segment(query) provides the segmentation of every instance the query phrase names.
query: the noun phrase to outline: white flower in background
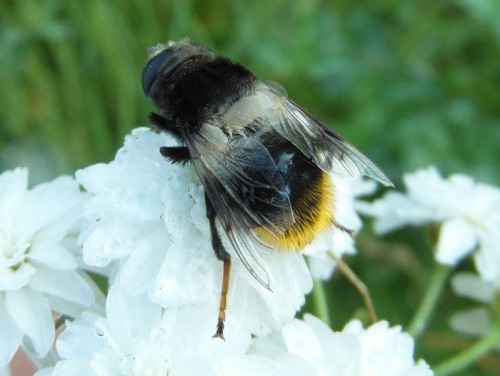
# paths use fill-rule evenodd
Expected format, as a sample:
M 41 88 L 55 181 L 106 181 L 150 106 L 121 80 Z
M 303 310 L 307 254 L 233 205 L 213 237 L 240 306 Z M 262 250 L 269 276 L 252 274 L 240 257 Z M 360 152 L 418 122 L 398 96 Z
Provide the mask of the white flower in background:
M 438 262 L 447 265 L 454 265 L 475 250 L 474 257 L 476 267 L 481 277 L 487 281 L 500 283 L 500 189 L 488 185 L 474 182 L 472 178 L 459 174 L 453 175 L 446 179 L 442 178 L 436 168 L 431 167 L 405 176 L 404 180 L 407 190 L 405 194 L 397 192 L 389 192 L 382 198 L 372 203 L 359 206 L 360 211 L 375 218 L 375 231 L 380 234 L 387 233 L 408 224 L 419 225 L 430 223 L 441 223 L 439 237 L 436 247 L 436 258 Z
M 374 193 L 377 188 L 377 183 L 372 180 L 365 179 L 361 177 L 347 178 L 340 179 L 333 176 L 335 197 L 335 218 L 338 223 L 351 232 L 351 234 L 338 228 L 333 229 L 333 234 L 329 232 L 320 237 L 316 242 L 305 248 L 304 253 L 308 255 L 308 262 L 313 278 L 323 280 L 329 279 L 334 271 L 335 264 L 328 252 L 332 252 L 339 258 L 346 254 L 352 255 L 356 253 L 354 235 L 360 231 L 362 227 L 362 222 L 355 210 L 358 197 L 369 195 Z
M 205 304 L 192 305 L 164 310 L 145 296 L 130 296 L 118 284 L 114 284 L 109 292 L 106 307 L 106 318 L 87 312 L 83 314 L 73 322 L 67 322 L 67 327 L 59 337 L 56 346 L 61 359 L 52 369 L 46 369 L 38 372 L 37 376 L 45 375 L 62 376 L 73 375 L 96 376 L 121 375 L 133 376 L 198 375 L 215 375 L 218 362 L 224 363 L 225 359 L 242 357 L 250 346 L 251 336 L 240 332 L 224 341 L 212 339 L 214 310 Z
M 84 196 L 80 191 L 77 183 L 69 177 L 61 177 L 49 183 L 39 185 L 28 191 L 28 170 L 21 168 L 0 174 L 0 368 L 9 362 L 20 344 L 26 345 L 39 357 L 45 356 L 52 346 L 54 339 L 54 325 L 51 310 L 70 315 L 75 315 L 83 308 L 94 304 L 94 294 L 92 284 L 80 270 L 75 256 L 76 240 L 67 237 L 83 213 Z
M 130 294 L 146 293 L 151 300 L 169 308 L 204 303 L 215 309 L 210 322 L 204 322 L 211 330 L 215 329 L 222 277 L 222 262 L 216 259 L 211 246 L 209 227 L 205 212 L 204 191 L 193 167 L 172 164 L 163 158 L 158 150 L 162 146 L 176 145 L 169 135 L 155 133 L 144 127 L 133 131 L 117 154 L 115 160 L 108 164 L 99 164 L 77 172 L 77 179 L 92 195 L 86 207 L 86 216 L 89 222 L 81 237 L 85 262 L 97 266 L 114 265 L 117 274 L 115 280 Z M 230 339 L 241 323 L 247 333 L 264 334 L 292 319 L 305 300 L 304 295 L 312 289 L 312 278 L 301 254 L 281 254 L 263 247 L 258 247 L 259 255 L 269 274 L 272 292 L 261 286 L 243 266 L 227 239 L 220 230 L 226 248 L 232 255 L 233 262 L 226 315 L 225 339 Z
M 306 314 L 303 320 L 296 320 L 284 326 L 279 334 L 266 338 L 257 338 L 254 343 L 249 353 L 274 358 L 278 363 L 285 362 L 291 362 L 290 356 L 302 362 L 302 375 L 369 376 L 429 376 L 433 374 L 428 365 L 422 360 L 415 362 L 413 358 L 414 348 L 413 339 L 407 334 L 402 332 L 400 327 L 390 328 L 387 322 L 379 322 L 364 330 L 360 321 L 352 321 L 340 332 L 335 332 L 315 317 Z
M 455 275 L 451 280 L 451 286 L 456 295 L 473 300 L 484 305 L 462 311 L 454 314 L 451 320 L 451 327 L 458 332 L 465 334 L 476 336 L 480 336 L 490 333 L 493 327 L 492 318 L 487 306 L 494 302 L 499 293 L 500 287 L 485 281 L 473 273 L 461 272 Z

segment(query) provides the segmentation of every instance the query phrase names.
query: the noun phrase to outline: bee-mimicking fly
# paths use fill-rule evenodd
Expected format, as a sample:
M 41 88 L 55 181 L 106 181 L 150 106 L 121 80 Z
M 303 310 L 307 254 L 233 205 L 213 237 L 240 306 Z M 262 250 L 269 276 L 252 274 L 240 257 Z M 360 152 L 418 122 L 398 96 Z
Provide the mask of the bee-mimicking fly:
M 159 113 L 150 113 L 149 118 L 153 126 L 172 135 L 179 142 L 178 146 L 160 148 L 161 154 L 173 163 L 192 162 L 205 190 L 206 214 L 210 225 L 212 246 L 218 259 L 224 262 L 222 287 L 217 328 L 214 336 L 223 338 L 223 334 L 231 261 L 218 232 L 216 222 L 218 218 L 227 237 L 244 265 L 261 284 L 269 288 L 267 273 L 258 270 L 252 265 L 259 265 L 253 245 L 257 242 L 278 250 L 299 251 L 332 226 L 338 226 L 334 217 L 334 198 L 332 177 L 366 175 L 388 186 L 393 185 L 380 169 L 349 143 L 292 101 L 274 85 L 263 83 L 243 66 L 226 58 L 215 56 L 208 48 L 185 39 L 180 42 L 157 46 L 149 50 L 149 60 L 142 73 L 143 92 L 158 106 Z

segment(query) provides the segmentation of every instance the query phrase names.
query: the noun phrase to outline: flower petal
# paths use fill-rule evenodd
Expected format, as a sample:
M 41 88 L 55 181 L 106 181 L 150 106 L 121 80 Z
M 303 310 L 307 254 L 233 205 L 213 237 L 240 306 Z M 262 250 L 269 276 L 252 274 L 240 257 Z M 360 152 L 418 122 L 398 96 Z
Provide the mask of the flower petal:
M 35 242 L 29 251 L 28 258 L 31 260 L 37 261 L 55 269 L 62 269 L 69 270 L 76 269 L 78 265 L 75 256 L 65 247 L 63 245 L 52 242 L 48 243 L 43 243 Z
M 453 316 L 450 323 L 452 328 L 458 332 L 475 336 L 481 336 L 491 331 L 492 325 L 491 319 L 489 314 L 486 308 L 480 308 L 470 309 L 458 313 Z
M 0 348 L 0 367 L 9 363 L 14 355 L 19 346 L 21 342 L 22 337 L 22 333 L 21 331 L 12 319 L 6 309 L 2 301 L 0 299 L 0 343 L 2 344 Z
M 25 288 L 19 291 L 10 291 L 6 293 L 5 302 L 5 306 L 8 313 L 16 324 L 31 341 L 38 356 L 43 357 L 46 355 L 52 346 L 55 334 L 54 325 L 50 309 L 48 304 L 41 294 L 28 288 Z
M 441 227 L 438 243 L 436 249 L 436 260 L 442 264 L 451 266 L 455 265 L 464 257 L 473 250 L 477 243 L 477 238 L 475 230 L 470 224 L 463 220 L 458 218 L 445 221 Z
M 136 249 L 124 263 L 120 272 L 120 282 L 127 292 L 135 295 L 146 292 L 149 286 L 153 285 L 158 274 L 169 245 L 167 237 L 164 231 L 158 231 L 148 236 L 144 241 L 140 243 Z
M 455 274 L 451 281 L 451 285 L 455 293 L 459 296 L 465 297 L 484 303 L 489 303 L 493 301 L 496 294 L 496 290 L 492 284 L 485 281 L 475 274 L 464 272 Z
M 55 296 L 56 297 L 75 303 L 79 304 L 84 307 L 88 307 L 94 303 L 94 294 L 92 289 L 84 278 L 75 271 L 51 270 L 45 267 L 39 266 L 37 272 L 33 277 L 30 286 L 37 291 Z
M 70 375 L 87 376 L 96 376 L 96 374 L 92 371 L 90 366 L 88 362 L 77 359 L 73 359 L 71 360 L 67 360 L 59 362 L 55 366 L 51 376 L 66 376 Z M 38 376 L 37 374 L 34 376 Z
M 289 353 L 308 359 L 310 362 L 315 363 L 324 355 L 319 340 L 314 332 L 312 328 L 308 327 L 307 323 L 300 320 L 294 320 L 293 322 L 283 327 L 282 332 L 286 345 L 286 347 Z
M 500 240 L 500 224 L 496 231 L 490 231 L 487 233 L 480 233 L 480 245 L 478 250 L 474 256 L 476 267 L 481 277 L 485 280 L 495 284 L 500 289 L 500 246 L 499 248 Z
M 54 367 L 50 367 L 48 368 L 44 368 L 37 371 L 34 375 L 35 376 L 53 376 Z M 1 373 L 0 374 L 0 375 L 4 376 Z
M 431 166 L 425 169 L 421 169 L 409 174 L 405 174 L 403 179 L 409 196 L 413 201 L 419 205 L 436 209 L 437 208 L 441 208 L 445 197 L 446 197 L 449 192 L 449 185 L 439 172 L 435 166 Z
M 152 328 L 160 321 L 161 315 L 161 307 L 148 299 L 147 295 L 133 296 L 126 293 L 118 284 L 113 284 L 109 291 L 106 304 L 107 320 L 111 330 L 116 339 L 122 344 L 122 348 L 126 351 L 132 351 L 135 345 L 136 338 L 146 337 Z
M 38 185 L 28 192 L 27 196 L 18 210 L 20 218 L 23 218 L 23 224 L 21 232 L 24 236 L 30 237 L 43 228 L 58 223 L 63 224 L 66 229 L 73 224 L 79 217 L 83 216 L 83 199 L 84 195 L 80 192 L 77 182 L 68 176 L 63 176 L 51 182 Z
M 138 223 L 126 218 L 117 217 L 106 223 L 101 223 L 86 234 L 83 246 L 83 257 L 86 264 L 103 267 L 109 264 L 112 260 L 126 256 L 135 250 L 139 240 L 149 235 L 150 229 L 150 223 Z M 127 235 L 124 241 L 124 234 L 128 234 Z
M 377 234 L 384 234 L 395 230 L 406 225 L 411 224 L 417 225 L 429 222 L 434 219 L 433 213 L 426 207 L 420 203 L 412 200 L 402 193 L 396 192 L 389 192 L 381 199 L 375 201 L 371 204 L 363 202 L 357 202 L 355 208 L 361 213 L 375 217 L 374 229 Z
M 332 276 L 335 266 L 334 261 L 329 257 L 327 253 L 323 253 L 311 256 L 307 256 L 308 264 L 312 277 L 317 280 L 328 280 Z
M 22 263 L 17 270 L 7 267 L 0 267 L 0 291 L 5 290 L 18 290 L 25 286 L 29 283 L 31 277 L 36 273 L 36 269 L 31 265 L 27 263 Z
M 24 168 L 18 168 L 11 171 L 6 171 L 0 175 L 0 213 L 7 215 L 12 215 L 18 212 L 16 209 L 27 191 L 28 181 L 28 169 Z
M 60 357 L 64 359 L 90 359 L 94 353 L 103 349 L 106 343 L 106 340 L 95 333 L 93 329 L 96 321 L 99 316 L 92 312 L 83 312 L 80 316 L 73 321 L 66 321 L 66 327 L 59 337 L 56 344 L 57 351 Z

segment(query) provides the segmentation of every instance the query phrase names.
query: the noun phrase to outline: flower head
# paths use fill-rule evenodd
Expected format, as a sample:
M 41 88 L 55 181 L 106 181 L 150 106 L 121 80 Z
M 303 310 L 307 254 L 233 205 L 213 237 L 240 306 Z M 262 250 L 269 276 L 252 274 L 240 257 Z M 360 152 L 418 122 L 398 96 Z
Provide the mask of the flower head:
M 488 185 L 474 182 L 469 176 L 457 174 L 451 176 L 447 179 L 442 178 L 436 168 L 431 167 L 405 176 L 404 180 L 407 190 L 405 194 L 397 192 L 389 192 L 383 198 L 372 203 L 360 206 L 361 211 L 375 218 L 375 230 L 379 233 L 386 233 L 408 224 L 419 225 L 430 223 L 437 223 L 441 225 L 438 241 L 436 247 L 436 258 L 438 262 L 448 265 L 454 265 L 475 250 L 474 257 L 477 268 L 483 279 L 490 281 L 500 281 L 500 212 L 500 189 Z
M 22 339 L 26 337 L 37 356 L 44 357 L 51 348 L 54 338 L 54 327 L 51 310 L 75 316 L 83 307 L 89 307 L 94 301 L 94 293 L 88 279 L 78 269 L 77 259 L 75 255 L 76 241 L 70 237 L 74 225 L 82 218 L 84 197 L 75 181 L 66 176 L 28 190 L 28 170 L 21 168 L 0 174 L 0 344 L 0 366 L 7 364 L 20 344 Z
M 61 359 L 53 368 L 38 371 L 37 376 L 63 376 L 67 375 L 106 376 L 111 374 L 134 376 L 156 376 L 173 375 L 178 376 L 198 374 L 217 376 L 241 375 L 286 376 L 320 375 L 393 376 L 429 376 L 433 374 L 425 362 L 413 360 L 413 340 L 398 327 L 389 328 L 387 322 L 380 322 L 364 330 L 359 321 L 353 321 L 341 332 L 334 332 L 315 317 L 308 315 L 303 320 L 295 320 L 267 337 L 252 337 L 242 330 L 225 342 L 213 340 L 210 336 L 211 330 L 205 323 L 211 320 L 212 308 L 208 304 L 188 305 L 183 307 L 163 309 L 145 296 L 130 296 L 116 283 L 110 290 L 106 307 L 106 318 L 87 312 L 72 322 L 67 322 L 67 327 L 57 340 L 57 349 Z
M 313 375 L 364 376 L 397 376 L 409 375 L 416 376 L 429 376 L 433 374 L 428 365 L 423 361 L 415 362 L 413 358 L 414 345 L 412 338 L 398 327 L 390 328 L 387 322 L 379 322 L 364 330 L 359 321 L 351 321 L 342 332 L 334 332 L 318 319 L 310 315 L 305 315 L 304 320 L 296 320 L 284 326 L 277 336 L 261 339 L 257 339 L 249 353 L 271 356 L 278 360 L 289 362 L 291 357 L 302 362 L 302 368 L 309 370 L 303 374 Z
M 145 294 L 134 296 L 127 294 L 119 284 L 114 284 L 110 289 L 106 305 L 106 318 L 86 311 L 73 322 L 67 322 L 67 327 L 57 341 L 57 350 L 61 359 L 53 369 L 43 371 L 38 374 L 67 375 L 105 376 L 110 374 L 136 376 L 215 374 L 216 364 L 221 360 L 244 355 L 250 344 L 250 335 L 240 332 L 225 341 L 218 341 L 211 338 L 213 327 L 206 323 L 212 323 L 214 311 L 211 306 L 203 304 L 163 309 L 157 304 L 151 302 Z
M 222 264 L 215 256 L 211 245 L 209 225 L 206 216 L 203 188 L 193 167 L 173 164 L 163 158 L 159 151 L 160 147 L 176 144 L 171 137 L 142 128 L 134 130 L 111 163 L 95 165 L 77 172 L 77 179 L 92 195 L 86 207 L 87 226 L 82 236 L 84 260 L 91 265 L 100 266 L 113 265 L 117 274 L 115 279 L 128 293 L 137 295 L 145 293 L 150 299 L 166 308 L 205 303 L 217 308 L 219 299 L 222 274 Z M 272 291 L 265 289 L 248 272 L 237 257 L 225 235 L 220 231 L 224 243 L 233 260 L 228 300 L 226 339 L 231 329 L 241 324 L 248 333 L 264 334 L 293 319 L 295 313 L 305 301 L 304 295 L 312 289 L 312 278 L 301 254 L 282 254 L 256 244 L 257 254 L 269 274 Z

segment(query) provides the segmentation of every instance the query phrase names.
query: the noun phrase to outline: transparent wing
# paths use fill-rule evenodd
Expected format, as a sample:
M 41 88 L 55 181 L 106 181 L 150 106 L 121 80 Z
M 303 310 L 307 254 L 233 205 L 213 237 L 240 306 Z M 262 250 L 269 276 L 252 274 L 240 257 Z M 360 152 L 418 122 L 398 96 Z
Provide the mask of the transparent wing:
M 266 148 L 257 139 L 241 136 L 233 137 L 230 142 L 218 126 L 204 124 L 198 132 L 184 135 L 196 170 L 227 236 L 244 265 L 260 283 L 269 289 L 269 277 L 254 248 L 255 240 L 252 229 L 260 227 L 277 236 L 285 231 L 294 221 L 288 193 L 286 192 L 283 180 L 272 158 Z
M 259 120 L 266 124 L 271 126 L 282 136 L 289 140 L 317 165 L 324 170 L 342 176 L 354 176 L 363 175 L 371 178 L 387 186 L 394 186 L 387 177 L 377 166 L 346 140 L 337 134 L 288 98 L 281 91 L 277 91 L 274 87 L 261 83 L 261 89 L 275 104 L 272 111 L 269 111 L 269 117 L 263 116 Z

